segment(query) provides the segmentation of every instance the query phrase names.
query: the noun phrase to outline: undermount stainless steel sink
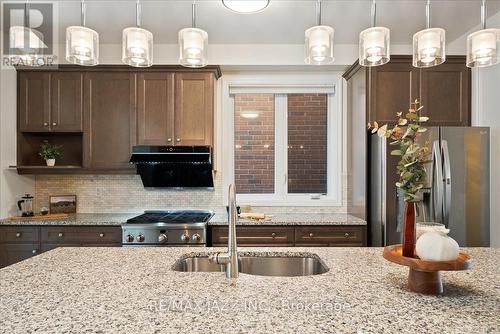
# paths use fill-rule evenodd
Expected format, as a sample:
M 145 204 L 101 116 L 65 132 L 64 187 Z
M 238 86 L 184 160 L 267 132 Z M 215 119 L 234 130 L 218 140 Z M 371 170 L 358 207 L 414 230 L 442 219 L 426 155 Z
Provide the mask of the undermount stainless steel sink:
M 239 272 L 247 274 L 265 276 L 303 276 L 316 275 L 325 273 L 329 270 L 320 259 L 313 255 L 309 256 L 243 256 L 239 257 Z M 225 265 L 218 264 L 210 262 L 208 256 L 200 256 L 183 258 L 176 262 L 173 268 L 175 271 L 188 272 L 225 272 Z

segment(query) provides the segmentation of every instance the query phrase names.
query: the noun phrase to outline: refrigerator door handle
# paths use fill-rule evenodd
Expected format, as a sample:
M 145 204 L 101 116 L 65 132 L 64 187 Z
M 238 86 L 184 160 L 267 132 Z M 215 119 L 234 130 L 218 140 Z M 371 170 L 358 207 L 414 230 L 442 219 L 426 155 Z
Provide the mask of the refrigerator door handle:
M 443 189 L 442 158 L 439 141 L 435 140 L 433 143 L 432 151 L 433 153 L 432 171 L 433 175 L 432 180 L 432 194 L 434 210 L 434 216 L 435 222 L 440 223 L 445 223 L 442 221 L 443 217 Z
M 444 190 L 443 219 L 443 223 L 447 228 L 449 224 L 449 219 L 451 207 L 451 169 L 449 153 L 448 145 L 446 140 L 442 140 L 441 145 L 442 149 L 443 163 L 443 176 Z

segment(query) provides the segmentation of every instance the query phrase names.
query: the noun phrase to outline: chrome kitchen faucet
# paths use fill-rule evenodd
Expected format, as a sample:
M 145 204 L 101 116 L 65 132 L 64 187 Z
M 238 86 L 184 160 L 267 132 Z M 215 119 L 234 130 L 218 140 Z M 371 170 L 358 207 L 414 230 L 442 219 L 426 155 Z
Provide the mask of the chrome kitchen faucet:
M 229 187 L 228 198 L 228 204 L 229 208 L 228 213 L 228 253 L 224 254 L 219 253 L 215 254 L 210 257 L 210 262 L 220 264 L 224 264 L 226 267 L 226 278 L 237 278 L 239 270 L 238 265 L 238 261 L 239 259 L 237 249 L 236 228 L 236 224 L 238 217 L 235 195 L 235 185 L 231 183 Z

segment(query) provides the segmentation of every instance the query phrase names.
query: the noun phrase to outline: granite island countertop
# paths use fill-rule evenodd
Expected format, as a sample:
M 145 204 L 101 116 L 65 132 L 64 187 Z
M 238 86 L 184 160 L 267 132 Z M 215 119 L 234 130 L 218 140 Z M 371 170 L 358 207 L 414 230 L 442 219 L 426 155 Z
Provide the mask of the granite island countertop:
M 366 225 L 366 221 L 348 214 L 330 213 L 281 213 L 273 215 L 270 221 L 261 222 L 247 219 L 239 219 L 238 224 L 241 225 Z M 7 219 L 0 219 L 0 225 L 72 225 L 120 225 L 126 222 L 130 218 L 140 215 L 142 213 L 119 213 L 115 214 L 107 213 L 79 213 L 72 214 L 67 218 L 35 221 L 29 220 L 14 221 Z M 216 213 L 208 223 L 208 225 L 227 225 L 227 214 Z
M 471 271 L 443 273 L 445 295 L 438 297 L 415 294 L 405 289 L 408 268 L 388 262 L 382 258 L 382 248 L 245 248 L 242 252 L 305 252 L 317 254 L 331 270 L 325 274 L 305 277 L 267 277 L 242 274 L 234 283 L 226 279 L 224 273 L 185 273 L 173 271 L 172 267 L 176 260 L 187 253 L 209 252 L 222 249 L 204 248 L 58 248 L 0 270 L 0 322 L 2 330 L 9 333 L 99 332 L 104 333 L 176 333 L 180 332 L 199 333 L 225 332 L 274 333 L 296 332 L 307 333 L 337 332 L 344 333 L 500 333 L 500 266 L 500 249 L 475 248 L 467 250 L 475 263 Z

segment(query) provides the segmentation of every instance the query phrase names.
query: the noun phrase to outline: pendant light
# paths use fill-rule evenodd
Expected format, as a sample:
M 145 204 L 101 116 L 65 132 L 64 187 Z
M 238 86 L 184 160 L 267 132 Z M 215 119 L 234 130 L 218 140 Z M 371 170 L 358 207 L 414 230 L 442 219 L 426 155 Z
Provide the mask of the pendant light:
M 371 7 L 371 28 L 362 31 L 359 36 L 359 64 L 363 66 L 369 67 L 382 65 L 390 61 L 390 29 L 383 27 L 376 27 L 376 0 L 373 0 Z
M 420 31 L 414 34 L 413 39 L 413 66 L 415 67 L 422 68 L 435 66 L 441 64 L 445 61 L 445 30 L 440 28 L 430 28 L 430 0 L 427 0 L 426 7 L 426 29 Z
M 131 66 L 138 67 L 148 67 L 153 65 L 153 36 L 151 32 L 141 28 L 141 3 L 137 0 L 136 5 L 136 27 L 128 27 L 123 30 L 122 39 L 122 62 Z
M 9 30 L 9 50 L 10 48 L 9 58 L 20 65 L 31 66 L 38 66 L 37 58 L 40 57 L 40 52 L 47 46 L 42 42 L 43 37 L 40 32 L 30 28 L 30 5 L 29 1 L 25 1 L 24 22 L 23 26 L 12 26 Z
M 97 32 L 91 29 L 86 27 L 86 5 L 84 0 L 81 0 L 81 26 L 71 26 L 66 29 L 66 60 L 70 63 L 87 66 L 93 66 L 98 64 L 99 44 L 99 37 Z
M 305 31 L 305 63 L 308 64 L 322 65 L 332 63 L 334 60 L 333 50 L 334 30 L 332 27 L 321 24 L 321 0 L 317 0 L 316 4 L 317 26 L 311 27 Z
M 500 63 L 500 29 L 486 29 L 486 5 L 485 0 L 482 0 L 481 9 L 481 19 L 482 29 L 467 36 L 467 48 L 466 65 L 471 68 L 476 67 L 485 67 Z
M 224 6 L 232 11 L 239 13 L 255 13 L 264 10 L 269 4 L 270 0 L 221 0 Z
M 179 62 L 181 66 L 196 68 L 207 66 L 208 33 L 202 29 L 196 28 L 196 2 L 193 0 L 192 7 L 192 27 L 180 30 L 178 34 L 180 53 Z

